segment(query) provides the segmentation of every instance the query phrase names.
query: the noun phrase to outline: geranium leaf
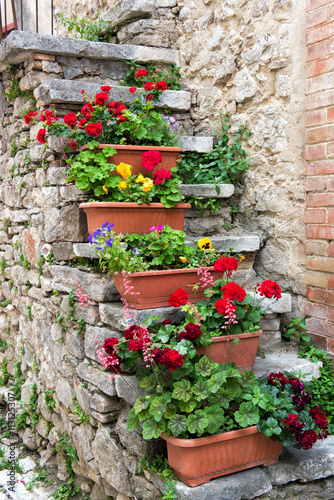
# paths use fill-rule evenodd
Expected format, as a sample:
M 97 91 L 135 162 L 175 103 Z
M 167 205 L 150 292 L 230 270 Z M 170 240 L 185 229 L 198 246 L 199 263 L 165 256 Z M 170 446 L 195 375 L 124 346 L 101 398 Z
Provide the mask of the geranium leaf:
M 197 436 L 201 436 L 203 433 L 208 424 L 208 418 L 206 414 L 203 410 L 196 410 L 194 414 L 188 416 L 187 420 L 187 424 L 189 432 L 192 434 L 196 434 Z
M 208 390 L 208 384 L 206 380 L 199 379 L 196 383 L 193 388 L 193 391 L 198 402 L 199 401 L 200 401 L 208 398 L 210 394 Z
M 197 364 L 196 362 L 195 368 L 196 374 L 205 377 L 211 376 L 210 375 L 214 367 L 214 363 L 209 359 L 206 356 L 202 356 L 202 357 Z
M 188 413 L 191 413 L 195 408 L 197 404 L 195 400 L 192 399 L 186 402 L 182 401 L 178 401 L 178 404 L 180 411 Z
M 162 418 L 166 410 L 167 404 L 171 401 L 171 397 L 169 394 L 165 394 L 162 396 L 158 396 L 151 400 L 149 412 L 158 423 Z
M 145 391 L 149 391 L 153 390 L 156 386 L 157 384 L 156 379 L 151 376 L 147 376 L 140 381 L 139 386 L 142 387 Z
M 183 432 L 187 431 L 187 419 L 185 416 L 176 414 L 172 416 L 168 424 L 168 427 L 174 436 L 176 437 Z
M 225 421 L 225 417 L 224 412 L 218 405 L 215 405 L 211 406 L 207 406 L 204 410 L 208 418 L 208 424 L 206 428 L 206 432 L 208 432 L 211 434 L 215 434 L 218 430 L 223 425 Z
M 256 379 L 254 372 L 251 370 L 243 372 L 242 375 L 242 385 L 244 388 L 245 389 L 254 387 L 254 383 Z
M 226 381 L 227 377 L 223 371 L 220 372 L 215 374 L 209 379 L 209 380 L 207 385 L 209 390 L 213 393 L 216 393 Z
M 149 405 L 149 401 L 147 397 L 145 396 L 141 396 L 139 397 L 138 397 L 135 403 L 133 408 L 134 410 L 137 414 L 148 407 Z
M 127 421 L 127 425 L 128 429 L 137 429 L 139 424 L 139 419 L 134 408 L 132 408 L 129 412 L 128 418 Z
M 257 424 L 259 421 L 259 409 L 250 402 L 243 402 L 240 406 L 238 412 L 237 410 L 234 414 L 235 421 L 242 427 L 246 427 Z
M 116 149 L 111 146 L 106 146 L 108 147 L 103 148 L 102 153 L 103 151 L 104 156 L 107 157 L 115 155 L 117 153 Z
M 148 419 L 143 423 L 143 437 L 145 440 L 149 440 L 153 438 L 158 438 L 166 429 L 166 424 L 163 420 L 158 422 L 152 417 Z
M 136 378 L 139 380 L 141 380 L 146 377 L 150 375 L 151 374 L 151 370 L 145 366 L 140 366 L 136 372 Z
M 188 380 L 182 379 L 181 381 L 177 382 L 175 382 L 173 391 L 172 396 L 174 399 L 181 400 L 185 402 L 189 401 L 192 396 L 192 390 L 190 382 Z

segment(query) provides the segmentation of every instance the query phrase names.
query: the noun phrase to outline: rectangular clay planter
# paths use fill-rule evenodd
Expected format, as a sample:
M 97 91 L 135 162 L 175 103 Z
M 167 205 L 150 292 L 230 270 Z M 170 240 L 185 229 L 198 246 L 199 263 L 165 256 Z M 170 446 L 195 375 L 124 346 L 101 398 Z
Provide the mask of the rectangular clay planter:
M 184 289 L 189 295 L 189 300 L 194 301 L 194 292 L 187 285 L 200 281 L 197 272 L 197 268 L 191 268 L 189 269 L 181 269 L 154 271 L 139 272 L 128 274 L 127 279 L 133 287 L 133 292 L 138 292 L 136 296 L 127 294 L 124 296 L 125 290 L 123 283 L 123 279 L 121 274 L 113 274 L 115 284 L 120 295 L 126 299 L 130 307 L 141 310 L 144 309 L 155 308 L 168 306 L 169 296 L 179 288 Z M 196 293 L 196 300 L 201 300 L 205 299 L 204 291 L 201 287 Z M 212 267 L 209 268 L 216 280 L 218 274 Z
M 259 342 L 259 337 L 264 333 L 260 330 L 254 333 L 249 333 L 249 332 L 227 336 L 212 337 L 212 344 L 208 346 L 202 346 L 196 349 L 198 354 L 203 354 L 217 363 L 226 363 L 235 362 L 239 370 L 244 371 L 252 369 L 255 359 Z M 231 343 L 237 339 L 239 340 L 238 344 L 234 345 Z
M 161 436 L 167 443 L 168 461 L 176 476 L 183 482 L 189 486 L 196 486 L 208 482 L 214 478 L 261 465 L 269 465 L 278 462 L 280 453 L 284 450 L 282 444 L 266 437 L 258 431 L 256 426 L 216 435 L 194 439 L 181 439 L 173 437 L 168 437 L 164 432 Z
M 179 203 L 171 208 L 165 208 L 162 203 L 140 204 L 135 203 L 107 202 L 94 202 L 90 203 L 83 203 L 78 206 L 85 211 L 87 217 L 88 229 L 90 235 L 106 222 L 114 224 L 114 229 L 115 233 L 136 233 L 140 234 L 149 233 L 150 227 L 162 225 L 169 225 L 172 229 L 183 230 L 184 226 L 184 218 L 186 210 L 192 206 L 188 203 Z

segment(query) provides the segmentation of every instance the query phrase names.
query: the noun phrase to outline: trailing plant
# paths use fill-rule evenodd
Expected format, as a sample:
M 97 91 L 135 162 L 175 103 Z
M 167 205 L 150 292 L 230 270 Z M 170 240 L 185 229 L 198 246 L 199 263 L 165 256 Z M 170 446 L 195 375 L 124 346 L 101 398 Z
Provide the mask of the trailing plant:
M 27 428 L 27 419 L 30 418 L 30 425 L 33 427 L 38 423 L 40 416 L 37 410 L 38 401 L 38 397 L 37 388 L 36 384 L 31 384 L 31 393 L 28 404 L 22 403 L 22 411 L 18 412 L 15 419 L 15 425 L 17 429 L 23 428 Z
M 14 363 L 14 373 L 13 378 L 14 382 L 11 388 L 14 394 L 14 398 L 17 400 L 21 400 L 21 386 L 24 384 L 25 380 L 24 376 L 22 372 L 21 367 L 22 361 L 17 359 Z
M 4 269 L 8 267 L 6 263 L 5 259 L 1 259 L 0 262 L 0 275 L 4 276 Z
M 57 489 L 57 490 L 52 493 L 50 498 L 52 498 L 55 500 L 67 500 L 74 497 L 80 493 L 81 491 L 80 486 L 75 486 L 74 483 L 75 479 L 72 477 L 64 484 L 60 485 Z
M 7 371 L 8 361 L 6 357 L 4 357 L 1 364 L 0 379 L 0 386 L 4 386 L 7 385 L 8 381 L 10 380 L 11 376 Z
M 183 182 L 187 184 L 222 184 L 229 183 L 234 184 L 240 179 L 241 175 L 248 167 L 248 161 L 246 153 L 242 147 L 242 141 L 245 136 L 251 136 L 246 124 L 240 124 L 233 138 L 230 139 L 228 132 L 231 126 L 229 117 L 220 112 L 219 115 L 220 132 L 218 136 L 218 141 L 210 153 L 184 152 L 179 163 L 179 170 L 183 178 Z M 218 135 L 218 128 L 214 133 Z
M 292 318 L 291 322 L 286 327 L 283 332 L 283 338 L 293 340 L 297 342 L 299 346 L 301 342 L 309 343 L 311 339 L 310 335 L 306 334 L 307 328 L 305 322 L 305 318 L 301 317 L 297 318 Z
M 0 303 L 0 307 L 4 308 L 11 304 L 12 303 L 11 299 L 7 299 L 1 302 Z
M 86 40 L 98 42 L 109 42 L 113 36 L 113 30 L 107 26 L 107 22 L 103 18 L 101 13 L 97 13 L 93 19 L 87 17 L 79 18 L 76 16 L 72 19 L 65 17 L 63 11 L 59 15 L 59 21 L 71 34 L 74 30 L 74 38 L 84 39 Z
M 27 489 L 28 491 L 32 491 L 33 490 L 35 486 L 39 489 L 40 483 L 42 483 L 46 486 L 50 486 L 52 483 L 48 479 L 50 473 L 45 470 L 39 465 L 37 472 L 35 472 L 32 478 L 28 483 L 27 485 Z
M 46 407 L 52 412 L 54 412 L 55 411 L 56 403 L 53 396 L 54 392 L 53 390 L 45 390 L 44 393 L 44 399 Z
M 177 495 L 175 491 L 175 485 L 177 481 L 173 471 L 170 467 L 166 458 L 162 455 L 156 455 L 150 462 L 146 454 L 145 457 L 139 462 L 138 467 L 138 474 L 141 475 L 145 469 L 149 469 L 163 481 L 167 489 L 161 491 L 162 495 L 161 500 L 172 500 L 177 498 Z
M 179 81 L 181 76 L 180 71 L 181 68 L 174 65 L 169 65 L 166 70 L 157 67 L 153 64 L 149 64 L 144 67 L 134 60 L 125 62 L 130 67 L 126 74 L 125 80 L 118 82 L 122 85 L 130 87 L 143 86 L 147 82 L 157 82 L 164 79 L 170 90 L 180 90 L 181 88 Z M 139 76 L 136 76 L 139 72 Z
M 84 423 L 89 424 L 90 420 L 90 419 L 89 415 L 84 412 L 84 411 L 80 406 L 77 401 L 74 398 L 72 399 L 73 403 L 73 408 L 74 406 L 73 414 L 77 416 L 79 420 L 80 423 Z
M 71 477 L 73 478 L 74 477 L 74 473 L 72 469 L 72 464 L 74 459 L 75 460 L 79 462 L 79 458 L 76 450 L 72 445 L 70 442 L 70 438 L 68 434 L 62 435 L 59 430 L 58 433 L 58 438 L 59 440 L 57 445 L 56 446 L 56 451 L 58 452 L 61 450 L 63 450 L 65 454 L 66 460 L 66 470 Z
M 8 342 L 5 340 L 3 340 L 0 336 L 0 348 L 1 352 L 5 352 L 7 350 L 8 346 Z
M 31 322 L 33 321 L 31 309 L 31 307 L 33 306 L 29 305 L 27 307 L 26 305 L 27 316 L 29 321 Z
M 191 204 L 193 210 L 195 210 L 198 216 L 202 216 L 205 212 L 207 210 L 212 214 L 216 213 L 221 209 L 222 205 L 220 200 L 218 199 L 212 198 L 208 199 L 201 196 L 193 196 L 188 199 L 187 198 L 187 202 Z
M 8 218 L 7 218 L 3 220 L 3 230 L 4 232 L 8 232 L 9 227 L 11 227 L 11 220 Z

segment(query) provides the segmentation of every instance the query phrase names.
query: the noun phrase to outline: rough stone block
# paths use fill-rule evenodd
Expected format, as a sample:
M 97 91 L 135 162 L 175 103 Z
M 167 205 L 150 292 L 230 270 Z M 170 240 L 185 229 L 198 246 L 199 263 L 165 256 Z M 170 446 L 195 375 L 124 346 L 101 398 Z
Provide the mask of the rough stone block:
M 105 394 L 109 396 L 117 396 L 114 379 L 110 376 L 111 374 L 107 372 L 101 371 L 100 367 L 98 368 L 91 366 L 93 365 L 87 366 L 87 362 L 82 362 L 77 368 L 77 373 L 79 377 L 88 382 L 96 386 Z
M 263 319 L 261 319 L 260 324 L 261 329 L 264 331 L 276 331 L 280 330 L 280 319 L 267 319 L 266 317 Z
M 56 79 L 54 78 L 58 78 L 57 74 L 49 73 L 45 73 L 41 71 L 33 71 L 29 72 L 21 79 L 19 83 L 19 87 L 21 91 L 33 90 L 35 89 L 40 85 L 46 82 L 51 78 Z
M 238 236 L 231 236 L 209 237 L 218 252 L 225 253 L 223 252 L 228 252 L 229 248 L 233 248 L 234 252 L 252 252 L 257 251 L 260 247 L 260 238 L 255 235 L 242 235 Z M 196 246 L 197 244 L 198 238 L 187 238 L 186 243 Z
M 234 185 L 230 184 L 219 184 L 216 186 L 220 189 L 220 193 L 218 195 L 214 185 L 206 184 L 190 185 L 192 184 L 184 184 L 180 186 L 180 193 L 186 197 L 196 196 L 200 196 L 204 198 L 227 198 L 231 197 L 234 193 Z
M 138 379 L 133 375 L 115 375 L 115 386 L 118 397 L 125 400 L 129 405 L 133 406 L 137 399 L 139 395 L 146 393 L 139 387 L 138 383 Z
M 64 241 L 57 243 L 53 243 L 52 248 L 52 253 L 56 261 L 70 260 L 73 255 L 73 243 L 69 242 L 65 242 Z
M 283 292 L 281 298 L 277 300 L 272 298 L 271 299 L 262 297 L 258 294 L 256 294 L 255 299 L 256 303 L 261 302 L 261 308 L 270 314 L 273 313 L 283 313 L 290 312 L 292 307 L 291 302 L 291 295 Z
M 260 340 L 259 342 L 262 348 L 266 349 L 264 350 L 271 349 L 276 349 L 280 346 L 282 345 L 281 333 L 278 331 L 264 331 L 262 337 L 261 335 Z
M 56 387 L 56 393 L 58 400 L 62 403 L 67 407 L 72 403 L 72 399 L 74 395 L 74 394 L 70 385 L 65 379 L 64 379 L 59 378 L 57 382 Z
M 102 413 L 112 412 L 116 410 L 119 410 L 120 406 L 120 402 L 116 400 L 106 396 L 98 394 L 95 394 L 91 397 L 90 402 L 90 408 L 97 411 L 97 412 Z
M 97 362 L 99 362 L 98 358 L 96 354 L 96 345 L 97 345 L 96 341 L 99 341 L 101 348 L 103 343 L 107 338 L 114 337 L 120 338 L 123 335 L 119 332 L 105 328 L 89 326 L 86 330 L 85 337 L 85 353 L 88 358 L 92 359 Z
M 94 253 L 92 245 L 88 243 L 74 243 L 73 246 L 73 250 L 74 254 L 78 257 L 91 258 L 94 256 Z
M 267 353 L 265 359 L 256 357 L 253 369 L 257 378 L 265 378 L 272 372 L 282 372 L 286 371 L 296 373 L 300 371 L 305 374 L 309 374 L 305 378 L 305 380 L 312 380 L 312 377 L 319 378 L 320 376 L 320 367 L 322 367 L 322 362 L 314 363 L 307 359 L 299 359 L 297 353 L 289 352 L 283 352 L 280 350 L 273 352 Z
M 180 144 L 184 151 L 195 151 L 201 153 L 208 153 L 212 151 L 213 147 L 213 136 L 180 136 Z

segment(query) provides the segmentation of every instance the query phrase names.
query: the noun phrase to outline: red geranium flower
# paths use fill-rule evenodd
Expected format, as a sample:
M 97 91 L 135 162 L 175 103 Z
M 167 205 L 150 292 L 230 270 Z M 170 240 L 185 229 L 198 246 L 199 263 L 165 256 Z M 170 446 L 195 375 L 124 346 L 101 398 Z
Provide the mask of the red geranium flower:
M 119 341 L 118 338 L 114 337 L 110 338 L 109 338 L 104 341 L 103 347 L 108 354 L 113 354 L 115 346 L 117 345 Z
M 301 445 L 302 449 L 306 450 L 310 449 L 317 440 L 317 435 L 315 431 L 313 430 L 308 430 L 304 432 L 299 436 L 297 436 L 296 443 L 297 445 Z
M 154 182 L 156 185 L 160 185 L 161 184 L 168 179 L 170 179 L 171 175 L 171 172 L 164 169 L 160 169 L 156 171 L 153 177 Z
M 81 129 L 83 129 L 87 123 L 87 120 L 84 118 L 83 118 L 79 121 L 78 126 Z
M 168 86 L 166 82 L 164 81 L 157 81 L 159 82 L 155 83 L 155 88 L 158 90 L 163 90 L 163 91 L 167 90 Z
M 102 133 L 102 124 L 99 122 L 95 122 L 97 123 L 91 123 L 86 126 L 85 130 L 87 134 L 88 135 L 92 137 L 97 137 L 101 135 Z
M 81 112 L 84 117 L 88 116 L 87 115 L 87 114 L 91 115 L 94 111 L 94 110 L 93 106 L 89 103 L 87 103 L 82 107 Z
M 309 410 L 309 415 L 312 416 L 315 422 L 315 424 L 324 429 L 327 429 L 328 425 L 327 417 L 326 416 L 319 406 L 316 407 L 316 408 Z
M 71 140 L 67 142 L 69 143 L 68 144 L 70 148 L 76 150 L 78 145 L 76 141 L 72 140 Z
M 221 288 L 221 291 L 223 291 L 223 298 L 226 299 L 233 301 L 237 299 L 240 303 L 241 302 L 245 299 L 246 295 L 246 291 L 240 286 L 236 283 L 234 282 L 228 282 L 226 285 Z
M 186 304 L 190 294 L 186 293 L 184 289 L 179 288 L 176 292 L 172 293 L 170 297 L 168 302 L 171 307 L 179 307 Z
M 144 85 L 144 89 L 147 91 L 154 90 L 155 86 L 153 82 L 148 81 L 148 83 L 147 81 Z
M 144 152 L 142 156 L 142 167 L 148 170 L 152 170 L 160 163 L 162 163 L 162 157 L 160 152 L 151 150 L 150 151 Z
M 145 97 L 146 100 L 148 101 L 152 101 L 154 100 L 154 96 L 151 94 L 147 94 Z
M 138 70 L 135 76 L 135 78 L 141 78 L 147 76 L 148 76 L 148 72 L 146 71 L 147 70 L 142 69 Z
M 171 371 L 175 371 L 175 369 L 182 366 L 184 362 L 184 360 L 181 354 L 177 351 L 173 349 L 166 347 L 164 350 L 164 356 L 163 363 L 165 367 Z
M 101 88 L 102 92 L 106 92 L 108 93 L 111 89 L 111 87 L 109 86 L 101 86 Z
M 100 106 L 104 106 L 107 101 L 108 101 L 109 97 L 108 93 L 104 92 L 103 92 L 96 94 L 94 104 Z
M 214 306 L 219 314 L 224 315 L 228 314 L 227 313 L 227 309 L 229 309 L 230 312 L 232 309 L 233 313 L 236 309 L 236 306 L 233 304 L 228 300 L 223 298 L 223 299 L 218 300 L 214 305 Z
M 277 385 L 277 381 L 280 385 L 285 386 L 288 382 L 288 380 L 281 371 L 277 373 L 270 373 L 268 377 L 268 381 L 269 381 L 271 385 Z
M 137 88 L 135 87 L 130 87 L 129 90 L 130 93 L 134 94 L 136 92 Z
M 37 139 L 41 144 L 45 144 L 46 143 L 46 139 L 45 137 L 46 133 L 46 129 L 40 129 L 37 134 Z
M 196 324 L 191 322 L 186 325 L 184 331 L 179 333 L 178 338 L 179 336 L 179 340 L 185 339 L 191 341 L 195 340 L 199 338 L 202 332 L 200 326 Z
M 223 272 L 227 271 L 227 276 L 231 277 L 233 271 L 237 270 L 238 266 L 238 262 L 236 258 L 230 257 L 222 257 L 217 260 L 214 264 L 214 269 L 217 271 Z
M 270 280 L 265 280 L 261 285 L 257 284 L 258 288 L 258 292 L 259 291 L 261 296 L 265 296 L 266 298 L 270 298 L 274 297 L 277 301 L 281 296 L 281 291 L 280 287 L 277 282 L 274 282 Z
M 30 112 L 24 116 L 24 119 L 25 123 L 29 125 L 30 123 L 38 113 L 39 112 Z M 43 122 L 42 118 L 41 116 L 41 119 Z
M 75 113 L 69 113 L 64 116 L 64 123 L 68 125 L 71 129 L 74 129 L 78 121 L 76 116 Z

